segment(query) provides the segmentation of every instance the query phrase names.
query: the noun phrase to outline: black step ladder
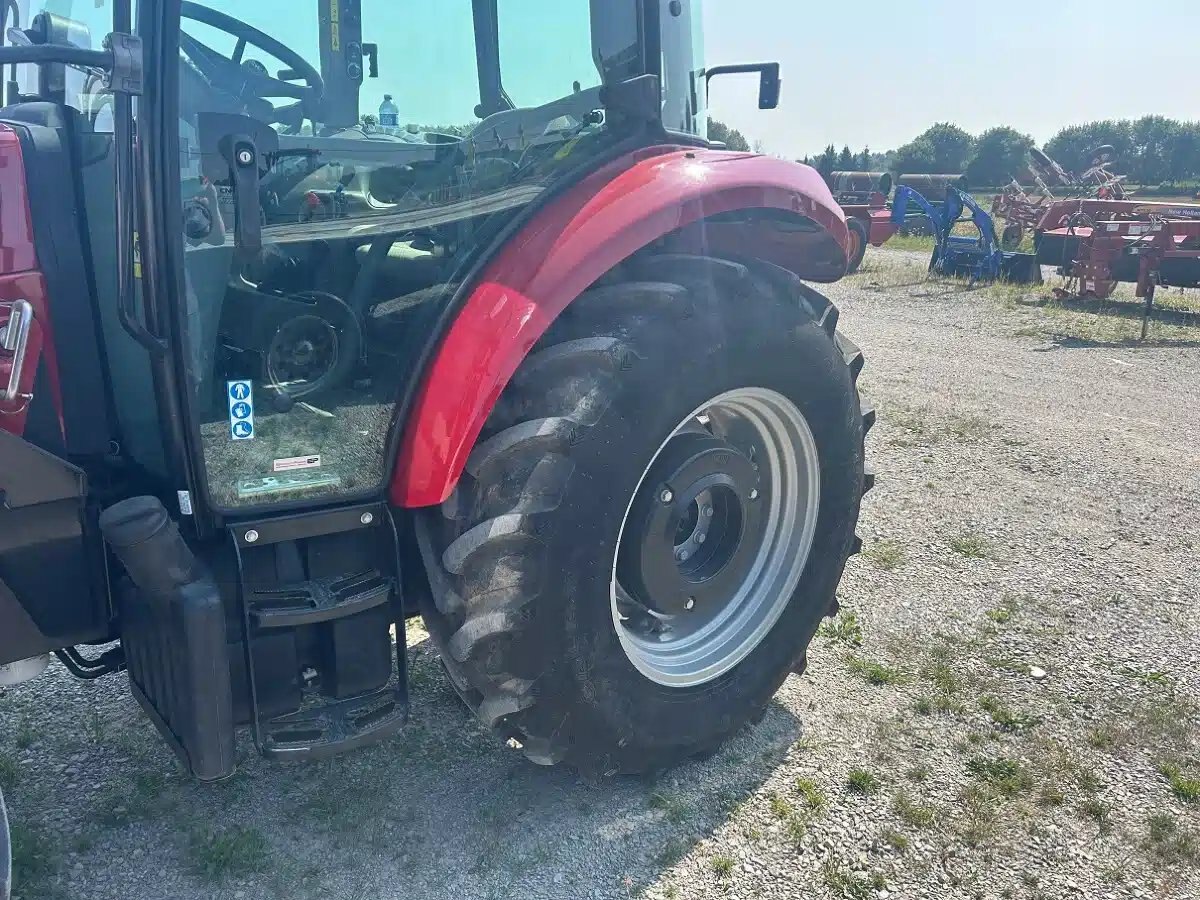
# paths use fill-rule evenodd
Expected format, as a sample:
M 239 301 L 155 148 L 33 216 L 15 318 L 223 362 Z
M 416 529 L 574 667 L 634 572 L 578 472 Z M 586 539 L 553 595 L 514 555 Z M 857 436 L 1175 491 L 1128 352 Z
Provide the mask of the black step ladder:
M 228 527 L 238 566 L 237 603 L 240 610 L 250 716 L 255 745 L 264 756 L 296 760 L 321 759 L 392 737 L 406 724 L 409 706 L 404 618 L 401 606 L 399 548 L 394 520 L 385 504 L 373 503 L 352 507 L 237 524 Z M 336 630 L 340 623 L 388 604 L 394 620 L 394 670 L 384 687 L 347 696 L 334 684 L 315 690 L 316 671 L 300 673 L 300 709 L 282 714 L 265 713 L 260 704 L 254 648 L 255 641 L 280 630 L 324 625 Z M 278 544 L 360 531 L 362 541 L 376 541 L 388 551 L 378 554 L 379 568 L 266 587 L 247 583 L 246 562 L 249 555 Z

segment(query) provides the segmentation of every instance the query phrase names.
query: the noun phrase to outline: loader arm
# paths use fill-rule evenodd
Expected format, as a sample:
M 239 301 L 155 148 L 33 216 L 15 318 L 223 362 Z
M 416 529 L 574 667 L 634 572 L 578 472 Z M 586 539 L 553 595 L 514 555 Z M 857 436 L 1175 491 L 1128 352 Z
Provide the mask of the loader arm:
M 930 220 L 934 225 L 939 237 L 944 229 L 943 212 L 936 207 L 919 192 L 909 186 L 898 186 L 895 190 L 892 208 L 891 221 L 898 226 L 903 226 L 908 218 L 910 205 L 916 205 Z

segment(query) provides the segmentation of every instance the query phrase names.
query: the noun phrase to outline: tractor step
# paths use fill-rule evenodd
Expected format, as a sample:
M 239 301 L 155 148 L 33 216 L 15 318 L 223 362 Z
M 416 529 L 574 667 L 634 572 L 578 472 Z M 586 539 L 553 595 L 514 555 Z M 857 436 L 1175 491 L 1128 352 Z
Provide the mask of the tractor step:
M 246 712 L 257 748 L 267 758 L 297 760 L 325 758 L 388 738 L 404 727 L 408 713 L 406 648 L 401 607 L 398 548 L 394 524 L 386 505 L 370 505 L 234 525 L 229 528 L 238 568 L 237 606 L 240 612 L 247 703 Z
M 391 599 L 392 581 L 377 571 L 369 571 L 346 577 L 340 576 L 300 583 L 281 588 L 252 591 L 248 599 L 252 621 L 258 628 L 288 628 L 325 622 L 349 616 L 377 607 Z
M 386 688 L 372 693 L 339 701 L 320 703 L 308 708 L 263 722 L 261 727 L 262 751 L 267 757 L 298 759 L 316 759 L 348 751 L 393 736 L 403 727 L 407 719 L 407 702 L 392 688 Z

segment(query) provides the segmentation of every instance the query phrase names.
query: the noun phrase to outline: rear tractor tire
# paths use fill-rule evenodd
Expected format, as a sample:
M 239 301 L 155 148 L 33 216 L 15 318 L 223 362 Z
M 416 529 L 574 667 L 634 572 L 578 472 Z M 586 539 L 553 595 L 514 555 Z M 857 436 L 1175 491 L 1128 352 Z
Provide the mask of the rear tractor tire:
M 577 299 L 553 325 L 513 377 L 488 421 L 455 493 L 441 508 L 421 511 L 416 529 L 433 590 L 422 611 L 452 682 L 469 707 L 503 737 L 517 740 L 530 760 L 601 774 L 644 772 L 713 752 L 723 739 L 760 715 L 789 672 L 802 670 L 808 646 L 822 618 L 836 612 L 835 592 L 847 558 L 861 546 L 854 532 L 862 496 L 873 480 L 864 470 L 863 438 L 874 416 L 861 408 L 855 382 L 864 358 L 836 332 L 837 308 L 786 271 L 765 265 L 694 256 L 658 255 L 632 260 Z

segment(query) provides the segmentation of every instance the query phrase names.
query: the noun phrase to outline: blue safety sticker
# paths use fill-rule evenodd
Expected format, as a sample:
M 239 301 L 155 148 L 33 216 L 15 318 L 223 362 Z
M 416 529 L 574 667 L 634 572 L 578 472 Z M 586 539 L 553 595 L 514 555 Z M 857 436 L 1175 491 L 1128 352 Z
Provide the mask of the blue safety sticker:
M 255 434 L 253 403 L 253 392 L 252 383 L 247 380 L 227 381 L 227 394 L 229 414 L 231 440 L 249 440 L 254 438 Z

